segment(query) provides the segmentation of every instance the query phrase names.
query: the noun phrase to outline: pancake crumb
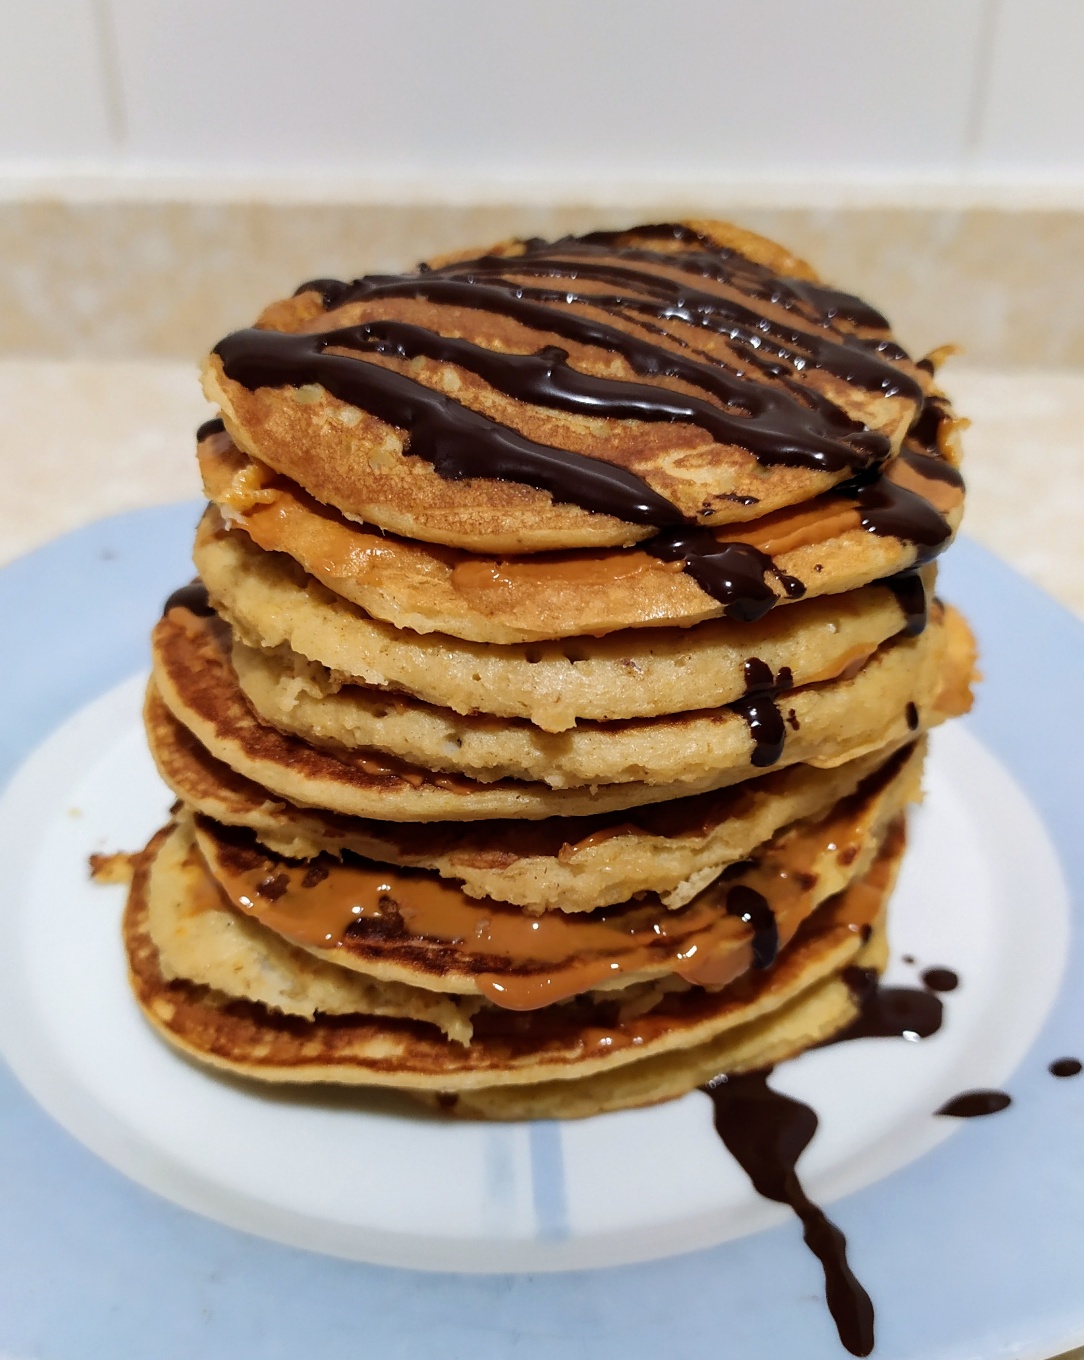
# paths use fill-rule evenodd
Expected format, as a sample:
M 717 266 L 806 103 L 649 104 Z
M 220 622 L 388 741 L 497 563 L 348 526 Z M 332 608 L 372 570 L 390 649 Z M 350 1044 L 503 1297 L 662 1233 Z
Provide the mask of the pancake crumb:
M 93 881 L 100 884 L 130 884 L 133 878 L 136 856 L 127 852 L 118 852 L 111 854 L 91 853 L 88 858 L 90 876 Z

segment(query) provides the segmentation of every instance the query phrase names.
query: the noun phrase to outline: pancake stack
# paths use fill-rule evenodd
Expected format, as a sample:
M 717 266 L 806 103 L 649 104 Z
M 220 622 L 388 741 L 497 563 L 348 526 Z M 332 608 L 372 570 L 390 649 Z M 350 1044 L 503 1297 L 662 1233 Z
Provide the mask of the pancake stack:
M 963 508 L 956 420 L 933 378 L 938 356 L 912 362 L 872 307 L 818 282 L 810 267 L 770 242 L 720 222 L 686 222 L 560 240 L 514 242 L 398 275 L 310 282 L 218 345 L 204 366 L 204 390 L 222 414 L 199 431 L 198 455 L 209 504 L 195 538 L 197 581 L 173 595 L 155 631 L 145 725 L 158 768 L 177 796 L 173 819 L 140 855 L 124 924 L 133 988 L 146 1015 L 171 1044 L 215 1067 L 265 1081 L 349 1083 L 393 1088 L 460 1114 L 492 1118 L 578 1116 L 672 1098 L 720 1074 L 762 1068 L 829 1038 L 855 1020 L 864 988 L 886 963 L 885 906 L 904 849 L 906 807 L 919 796 L 926 731 L 969 706 L 975 649 L 964 621 L 934 596 L 936 557 L 951 541 Z

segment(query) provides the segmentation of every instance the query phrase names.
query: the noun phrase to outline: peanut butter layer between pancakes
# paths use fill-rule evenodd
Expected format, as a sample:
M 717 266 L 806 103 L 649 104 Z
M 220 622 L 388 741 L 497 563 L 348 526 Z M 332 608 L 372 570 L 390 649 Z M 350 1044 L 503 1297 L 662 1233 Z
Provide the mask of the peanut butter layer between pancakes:
M 470 1016 L 482 1003 L 480 998 L 461 997 L 391 982 L 384 982 L 321 960 L 265 928 L 245 914 L 227 908 L 218 885 L 209 877 L 190 833 L 169 835 L 159 852 L 161 868 L 147 897 L 146 929 L 157 952 L 160 971 L 167 980 L 179 979 L 210 988 L 219 995 L 258 1002 L 272 1011 L 312 1020 L 318 1015 L 363 1014 L 410 1019 L 432 1024 L 454 1042 L 468 1043 L 472 1034 Z
M 478 993 L 505 1009 L 534 1010 L 586 992 L 675 976 L 698 986 L 723 987 L 754 965 L 768 968 L 808 914 L 866 870 L 889 823 L 918 792 L 922 753 L 901 753 L 820 821 L 797 823 L 756 852 L 754 859 L 673 912 L 651 897 L 587 916 L 551 912 L 537 918 L 495 902 L 468 898 L 459 888 L 435 876 L 352 859 L 295 863 L 270 855 L 250 837 L 197 819 L 194 834 L 208 868 L 233 906 L 317 957 L 388 980 L 453 992 Z
M 855 1002 L 841 983 L 832 992 L 832 1004 L 793 1008 L 854 960 L 883 967 L 883 944 L 876 929 L 904 847 L 902 823 L 891 833 L 868 875 L 817 911 L 770 971 L 751 972 L 724 991 L 712 993 L 697 988 L 665 997 L 650 1014 L 623 1022 L 604 1007 L 574 1003 L 525 1014 L 490 1009 L 479 1014 L 469 1047 L 443 1041 L 428 1025 L 393 1019 L 318 1016 L 312 1022 L 273 1013 L 256 1004 L 229 1001 L 200 986 L 162 978 L 155 949 L 146 932 L 146 897 L 166 832 L 160 833 L 144 853 L 130 893 L 124 928 L 133 988 L 145 1015 L 166 1039 L 191 1056 L 237 1074 L 277 1082 L 324 1082 L 397 1087 L 411 1093 L 461 1091 L 514 1087 L 550 1081 L 574 1089 L 578 1081 L 670 1054 L 677 1054 L 681 1073 L 691 1069 L 680 1053 L 700 1049 L 691 1066 L 713 1059 L 712 1072 L 745 1070 L 772 1063 L 825 1038 L 854 1018 Z M 676 1090 L 655 1068 L 647 1091 L 634 1082 L 631 1098 L 621 1101 L 614 1094 L 594 1109 L 649 1103 L 690 1090 L 703 1076 Z M 515 1096 L 504 1113 L 479 1109 L 483 1117 L 517 1117 Z M 594 1112 L 572 1103 L 570 1115 Z
M 258 721 L 245 701 L 226 653 L 228 636 L 220 625 L 173 608 L 154 632 L 154 682 L 169 709 L 215 757 L 292 803 L 387 820 L 470 820 L 513 815 L 533 819 L 554 815 L 575 816 L 625 808 L 738 783 L 755 771 L 759 747 L 752 722 L 726 709 L 695 719 L 650 720 L 649 738 L 667 759 L 677 750 L 683 765 L 705 770 L 701 780 L 684 778 L 675 784 L 628 782 L 563 789 L 510 780 L 483 785 L 456 775 L 437 774 L 373 752 L 324 752 Z M 933 620 L 923 636 L 887 644 L 852 679 L 835 681 L 786 696 L 786 712 L 794 712 L 798 730 L 790 731 L 774 763 L 832 766 L 906 738 L 918 726 L 918 714 L 934 703 L 941 687 L 942 662 L 955 630 Z M 632 725 L 622 725 L 610 741 L 600 741 L 600 757 L 627 738 Z

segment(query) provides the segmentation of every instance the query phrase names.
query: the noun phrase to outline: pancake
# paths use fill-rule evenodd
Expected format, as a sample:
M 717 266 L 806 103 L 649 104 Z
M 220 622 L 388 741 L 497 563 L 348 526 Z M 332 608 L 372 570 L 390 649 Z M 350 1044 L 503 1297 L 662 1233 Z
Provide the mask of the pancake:
M 392 1018 L 319 1016 L 311 1022 L 273 1012 L 258 1004 L 229 1000 L 204 987 L 163 977 L 146 926 L 148 892 L 160 867 L 160 850 L 167 833 L 160 833 L 142 855 L 125 913 L 124 930 L 133 991 L 148 1020 L 166 1040 L 190 1056 L 231 1073 L 264 1081 L 393 1087 L 452 1107 L 457 1093 L 460 1112 L 496 1118 L 521 1118 L 528 1087 L 537 1085 L 536 1114 L 545 1109 L 571 1117 L 673 1097 L 721 1071 L 734 1072 L 762 1067 L 829 1037 L 856 1015 L 856 1000 L 838 978 L 847 964 L 883 965 L 883 944 L 875 933 L 903 848 L 902 826 L 897 828 L 865 878 L 821 908 L 771 969 L 747 975 L 733 986 L 715 994 L 695 988 L 665 997 L 651 1013 L 623 1022 L 598 1004 L 553 1006 L 527 1016 L 490 1009 L 477 1013 L 472 1041 L 467 1047 L 439 1038 L 430 1026 Z M 667 1069 L 645 1069 L 646 1082 L 608 1083 L 576 1100 L 577 1084 L 671 1057 L 681 1078 L 667 1079 Z M 508 1090 L 505 1102 L 482 1100 L 471 1110 L 461 1093 Z
M 607 816 L 526 822 L 503 820 L 474 823 L 401 824 L 353 818 L 291 805 L 214 759 L 172 715 L 152 688 L 148 692 L 144 716 L 152 755 L 165 782 L 189 808 L 225 825 L 248 828 L 265 847 L 289 859 L 308 860 L 322 854 L 341 856 L 344 851 L 401 867 L 429 869 L 459 883 L 468 897 L 491 898 L 536 912 L 546 909 L 586 911 L 620 902 L 642 892 L 656 892 L 668 906 L 681 906 L 709 883 L 728 865 L 744 858 L 788 822 L 822 814 L 881 766 L 894 751 L 879 750 L 827 771 L 799 764 L 720 791 Z M 936 722 L 946 716 L 932 710 Z
M 508 779 L 485 785 L 456 774 L 439 774 L 372 751 L 325 752 L 259 721 L 245 700 L 227 655 L 228 634 L 219 621 L 198 618 L 185 609 L 173 608 L 154 631 L 154 682 L 168 708 L 215 757 L 289 802 L 359 816 L 401 821 L 470 820 L 500 817 L 578 816 L 636 806 L 740 782 L 768 763 L 786 765 L 802 762 L 829 767 L 906 738 L 938 695 L 945 652 L 950 643 L 969 652 L 972 643 L 964 625 L 935 619 L 921 636 L 888 643 L 856 675 L 790 694 L 784 700 L 786 723 L 768 696 L 752 698 L 745 717 L 726 709 L 705 714 L 616 726 L 602 733 L 585 729 L 581 736 L 610 774 L 624 774 L 620 743 L 643 763 L 671 761 L 682 777 L 673 783 L 628 781 L 559 789 Z M 775 734 L 777 724 L 781 741 L 764 760 L 765 733 Z M 689 766 L 703 773 L 689 778 Z
M 761 661 L 774 673 L 788 668 L 795 684 L 813 683 L 842 669 L 906 627 L 921 627 L 933 569 L 889 586 L 874 586 L 829 600 L 811 601 L 753 623 L 710 622 L 694 628 L 622 632 L 599 639 L 574 639 L 558 643 L 502 646 L 468 643 L 439 635 L 422 636 L 371 619 L 306 576 L 283 554 L 262 553 L 241 532 L 221 533 L 206 518 L 197 534 L 195 560 L 217 609 L 243 641 L 268 650 L 283 646 L 347 681 L 393 689 L 466 716 L 480 711 L 508 718 L 522 718 L 547 731 L 564 731 L 583 718 L 602 721 L 677 713 L 732 702 L 747 692 L 747 662 Z
M 454 1042 L 469 1043 L 471 1035 L 470 1015 L 480 1002 L 391 982 L 385 982 L 324 962 L 229 907 L 212 880 L 202 870 L 192 837 L 182 834 L 169 835 L 159 850 L 159 868 L 148 891 L 146 902 L 146 931 L 156 950 L 161 974 L 167 980 L 182 978 L 227 997 L 239 997 L 258 1002 L 270 1010 L 311 1020 L 317 1015 L 357 1014 L 406 1018 L 432 1024 Z
M 735 523 L 810 499 L 851 478 L 875 470 L 897 454 L 933 383 L 894 342 L 882 317 L 854 298 L 785 275 L 720 241 L 734 239 L 726 228 L 703 223 L 663 233 L 642 229 L 615 237 L 508 243 L 480 257 L 402 276 L 316 283 L 263 312 L 256 328 L 225 337 L 204 365 L 204 387 L 238 446 L 349 516 L 407 537 L 480 551 L 525 552 L 634 544 L 662 525 Z
M 262 550 L 287 553 L 327 588 L 380 620 L 423 634 L 438 632 L 469 641 L 504 644 L 603 634 L 631 628 L 687 626 L 725 615 L 739 618 L 799 599 L 848 592 L 908 569 L 947 547 L 962 515 L 963 487 L 945 460 L 910 453 L 891 464 L 886 485 L 909 488 L 929 504 L 932 535 L 921 546 L 906 535 L 900 518 L 884 525 L 869 512 L 873 488 L 857 497 L 840 492 L 718 532 L 707 546 L 722 554 L 755 549 L 744 589 L 729 575 L 726 589 L 708 590 L 676 561 L 641 550 L 582 551 L 518 557 L 486 556 L 413 541 L 349 521 L 304 492 L 301 487 L 240 453 L 224 433 L 209 433 L 199 445 L 199 458 L 205 490 L 231 527 L 243 529 Z
M 194 837 L 210 873 L 234 908 L 320 959 L 376 978 L 441 991 L 483 996 L 502 1008 L 527 1012 L 583 994 L 673 978 L 717 990 L 753 967 L 768 967 L 816 907 L 865 873 L 892 821 L 918 794 L 922 763 L 919 751 L 901 753 L 823 817 L 793 823 L 681 908 L 670 910 L 651 894 L 592 914 L 549 912 L 538 918 L 492 900 L 468 898 L 457 886 L 423 871 L 404 870 L 350 857 L 297 863 L 270 854 L 249 836 L 197 818 Z

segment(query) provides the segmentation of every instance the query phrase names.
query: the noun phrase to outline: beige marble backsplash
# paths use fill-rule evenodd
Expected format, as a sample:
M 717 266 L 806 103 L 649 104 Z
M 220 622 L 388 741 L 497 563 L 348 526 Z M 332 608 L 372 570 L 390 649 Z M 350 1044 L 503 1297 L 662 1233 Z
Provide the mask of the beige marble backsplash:
M 405 269 L 424 257 L 517 235 L 542 235 L 705 213 L 704 203 L 670 201 L 624 209 L 593 206 L 369 204 L 123 201 L 13 199 L 0 203 L 0 357 L 111 359 L 195 359 L 227 331 L 249 323 L 262 305 L 310 277 Z M 774 237 L 808 258 L 826 278 L 875 301 L 892 319 L 903 342 L 916 353 L 951 340 L 964 347 L 969 364 L 1002 367 L 1084 367 L 1084 212 L 1068 209 L 855 207 L 851 208 L 719 207 L 711 210 Z

